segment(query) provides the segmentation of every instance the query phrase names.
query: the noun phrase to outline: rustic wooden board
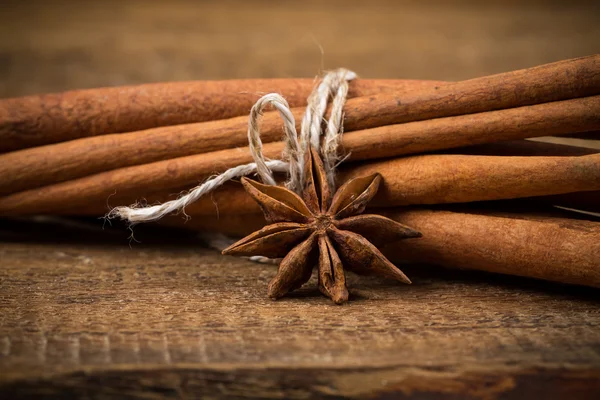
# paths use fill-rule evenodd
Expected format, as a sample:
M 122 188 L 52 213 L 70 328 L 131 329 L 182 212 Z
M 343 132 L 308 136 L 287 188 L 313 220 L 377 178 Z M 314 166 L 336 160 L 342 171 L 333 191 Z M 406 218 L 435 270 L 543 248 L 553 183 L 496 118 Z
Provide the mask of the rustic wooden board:
M 144 243 L 128 243 L 122 230 L 108 227 L 104 232 L 53 224 L 4 220 L 0 234 L 0 390 L 11 397 L 31 395 L 108 397 L 116 393 L 136 397 L 203 395 L 207 396 L 279 398 L 346 397 L 403 398 L 412 394 L 427 398 L 592 398 L 600 393 L 600 291 L 482 273 L 444 270 L 424 266 L 405 268 L 415 284 L 407 286 L 373 278 L 350 276 L 351 303 L 338 307 L 317 292 L 315 279 L 292 296 L 275 302 L 265 297 L 267 283 L 276 267 L 223 256 L 202 246 L 193 235 L 136 228 L 136 236 Z

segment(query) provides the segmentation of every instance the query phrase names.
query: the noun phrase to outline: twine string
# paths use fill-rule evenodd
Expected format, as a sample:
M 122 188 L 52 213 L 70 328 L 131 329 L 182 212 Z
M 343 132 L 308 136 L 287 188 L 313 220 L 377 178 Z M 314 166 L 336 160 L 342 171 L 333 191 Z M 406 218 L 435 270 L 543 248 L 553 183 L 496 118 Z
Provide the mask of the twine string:
M 296 129 L 295 119 L 286 100 L 280 94 L 270 93 L 260 98 L 251 109 L 248 126 L 248 139 L 250 152 L 255 162 L 234 167 L 208 179 L 177 199 L 156 205 L 144 206 L 137 204 L 113 208 L 105 217 L 110 218 L 120 218 L 127 221 L 132 225 L 139 223 L 156 221 L 173 212 L 185 212 L 185 207 L 229 181 L 238 178 L 256 173 L 264 184 L 277 185 L 273 172 L 284 172 L 288 174 L 286 185 L 290 190 L 300 193 L 304 176 L 304 156 L 310 145 L 319 152 L 324 162 L 327 178 L 333 189 L 335 182 L 335 167 L 339 161 L 338 151 L 343 129 L 343 110 L 349 87 L 348 82 L 356 78 L 356 73 L 345 69 L 337 69 L 326 74 L 320 83 L 313 91 L 308 99 L 308 104 L 302 121 L 299 139 Z M 284 124 L 284 141 L 285 145 L 281 160 L 268 160 L 263 155 L 259 124 L 263 111 L 269 104 L 279 112 Z M 331 112 L 324 135 L 323 146 L 321 146 L 322 127 L 330 97 L 332 100 Z
M 343 109 L 346 101 L 349 88 L 348 81 L 356 78 L 356 73 L 344 69 L 341 74 L 337 75 L 336 87 L 332 89 L 332 104 L 330 116 L 326 127 L 323 145 L 321 152 L 323 156 L 324 165 L 329 185 L 333 189 L 335 186 L 335 168 L 340 161 L 340 154 L 339 150 L 341 146 L 341 141 L 343 133 Z
M 298 138 L 295 125 L 295 119 L 286 100 L 280 95 L 276 93 L 270 93 L 260 98 L 254 105 L 251 110 L 248 125 L 248 139 L 250 151 L 256 165 L 256 171 L 263 183 L 270 185 L 276 185 L 272 170 L 267 165 L 262 150 L 262 142 L 260 138 L 260 132 L 259 121 L 265 108 L 270 105 L 278 111 L 284 123 L 284 131 L 285 153 L 282 158 L 285 160 L 292 160 L 289 163 L 289 170 L 290 180 L 299 175 L 298 166 L 300 160 L 297 158 L 299 154 L 299 147 Z

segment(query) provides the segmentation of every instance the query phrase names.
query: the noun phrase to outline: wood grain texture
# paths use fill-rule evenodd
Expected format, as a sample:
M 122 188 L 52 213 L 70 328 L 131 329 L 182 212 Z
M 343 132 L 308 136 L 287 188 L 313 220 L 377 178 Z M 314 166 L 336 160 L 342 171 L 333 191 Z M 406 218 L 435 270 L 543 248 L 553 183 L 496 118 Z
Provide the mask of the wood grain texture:
M 109 227 L 106 231 L 76 230 L 58 225 L 4 221 L 2 226 L 0 320 L 0 390 L 11 396 L 41 395 L 58 397 L 65 394 L 101 398 L 117 395 L 136 397 L 205 395 L 218 397 L 353 398 L 467 398 L 488 399 L 545 397 L 591 398 L 600 392 L 600 312 L 598 291 L 470 272 L 441 270 L 420 265 L 408 269 L 414 285 L 402 285 L 383 280 L 349 275 L 351 302 L 343 307 L 332 305 L 316 289 L 316 277 L 291 297 L 274 302 L 266 298 L 266 284 L 275 273 L 275 267 L 223 256 L 194 244 L 194 239 L 180 234 L 135 230 L 142 244 L 123 244 L 123 232 Z

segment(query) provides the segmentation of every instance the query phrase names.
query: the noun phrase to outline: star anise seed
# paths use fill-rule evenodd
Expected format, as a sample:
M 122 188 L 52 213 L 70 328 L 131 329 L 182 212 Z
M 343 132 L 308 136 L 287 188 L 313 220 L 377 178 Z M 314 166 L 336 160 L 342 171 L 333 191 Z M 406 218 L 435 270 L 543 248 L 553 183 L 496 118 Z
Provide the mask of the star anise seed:
M 351 179 L 341 186 L 332 198 L 321 158 L 316 151 L 310 148 L 305 157 L 305 178 L 302 197 L 283 187 L 265 185 L 247 178 L 241 180 L 245 189 L 261 208 L 269 225 L 251 234 L 224 250 L 223 254 L 242 256 L 260 255 L 272 258 L 284 257 L 275 276 L 268 286 L 268 296 L 277 299 L 300 287 L 310 279 L 314 265 L 318 265 L 318 284 L 320 291 L 338 304 L 348 301 L 348 292 L 345 281 L 344 269 L 360 274 L 375 274 L 385 276 L 406 283 L 412 282 L 375 247 L 401 239 L 420 237 L 421 233 L 383 216 L 370 214 L 359 215 L 376 193 L 382 180 L 379 174 Z

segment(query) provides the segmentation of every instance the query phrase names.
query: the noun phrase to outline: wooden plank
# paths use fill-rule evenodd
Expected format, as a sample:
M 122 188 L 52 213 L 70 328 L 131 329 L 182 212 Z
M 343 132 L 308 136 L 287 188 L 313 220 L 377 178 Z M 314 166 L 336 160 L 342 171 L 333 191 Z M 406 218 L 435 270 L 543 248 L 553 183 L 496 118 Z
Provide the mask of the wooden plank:
M 106 231 L 82 230 L 49 223 L 3 222 L 0 273 L 0 390 L 13 395 L 109 395 L 119 393 L 141 398 L 153 395 L 197 395 L 233 397 L 374 397 L 421 395 L 430 398 L 511 398 L 591 396 L 600 394 L 600 291 L 482 273 L 442 270 L 421 265 L 405 269 L 415 284 L 406 286 L 374 278 L 349 276 L 351 303 L 338 307 L 317 292 L 315 279 L 293 295 L 276 302 L 266 299 L 266 286 L 276 267 L 223 256 L 200 246 L 195 237 L 170 231 L 136 230 L 144 242 L 130 244 L 112 228 Z

